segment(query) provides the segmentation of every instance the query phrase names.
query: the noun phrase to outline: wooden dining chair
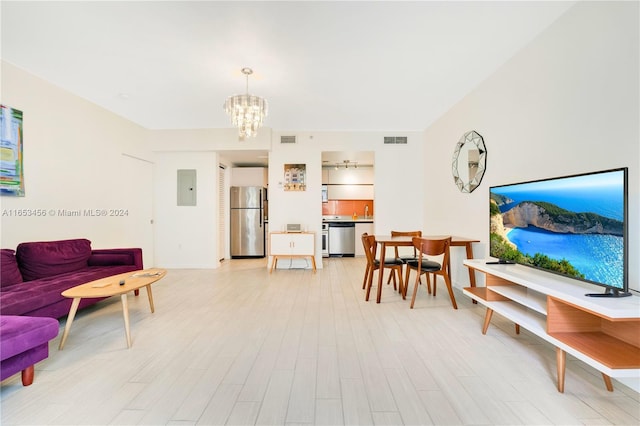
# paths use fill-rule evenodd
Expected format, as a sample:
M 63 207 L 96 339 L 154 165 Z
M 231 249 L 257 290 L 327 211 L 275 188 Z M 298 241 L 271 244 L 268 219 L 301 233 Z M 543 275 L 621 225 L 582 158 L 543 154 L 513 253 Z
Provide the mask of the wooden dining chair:
M 405 265 L 408 260 L 417 260 L 417 249 L 414 247 L 402 247 L 394 246 L 395 254 L 395 258 L 401 260 Z M 417 237 L 422 237 L 422 231 L 397 231 L 391 230 L 391 236 L 394 237 L 398 236 Z M 404 249 L 410 249 L 413 254 L 407 250 L 401 250 Z M 390 275 L 387 284 L 388 284 L 391 279 Z M 406 287 L 405 292 L 406 294 Z
M 374 235 L 369 235 L 366 233 L 362 233 L 362 241 L 367 261 L 363 286 L 366 290 L 365 300 L 368 301 L 373 280 L 373 272 L 380 269 L 381 261 L 376 258 L 377 244 Z M 402 272 L 403 263 L 395 258 L 386 258 L 384 261 L 384 269 L 388 268 L 393 276 L 394 288 L 398 290 L 403 295 L 407 293 L 403 283 Z M 396 288 L 396 275 L 398 280 L 398 285 Z
M 433 275 L 433 296 L 436 295 L 437 276 L 442 276 L 447 287 L 452 304 L 454 309 L 457 309 L 457 304 L 453 293 L 449 270 L 449 261 L 451 237 L 437 239 L 413 237 L 413 244 L 418 253 L 418 259 L 406 262 L 405 284 L 406 283 L 405 291 L 408 286 L 409 275 L 411 270 L 416 270 L 417 274 L 414 284 L 413 293 L 409 309 L 413 309 L 416 297 L 421 274 L 425 274 L 427 278 L 427 291 L 431 294 L 430 281 L 430 276 Z M 430 260 L 427 256 L 432 257 L 440 257 L 439 261 Z
M 408 253 L 401 253 L 401 249 L 408 248 L 406 247 L 401 247 L 395 246 L 395 257 L 405 262 L 409 260 L 416 260 L 418 256 L 416 247 L 414 246 L 410 248 L 414 254 Z M 422 231 L 393 231 L 392 229 L 391 234 L 392 237 L 398 236 L 419 237 L 423 236 L 422 235 Z

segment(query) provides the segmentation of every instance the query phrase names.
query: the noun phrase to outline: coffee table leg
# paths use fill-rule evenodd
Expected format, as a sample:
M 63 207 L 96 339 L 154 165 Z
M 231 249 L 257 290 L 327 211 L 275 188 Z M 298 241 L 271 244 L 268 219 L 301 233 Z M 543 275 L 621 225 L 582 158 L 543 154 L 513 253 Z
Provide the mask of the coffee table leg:
M 151 313 L 154 313 L 154 306 L 152 293 L 151 289 L 151 285 L 147 285 L 146 288 L 148 296 L 150 307 Z
M 125 329 L 127 342 L 128 349 L 132 346 L 131 345 L 130 326 L 128 308 L 127 295 L 126 293 L 121 295 L 121 300 L 122 304 L 124 321 L 125 325 Z
M 81 298 L 74 298 L 68 315 L 64 331 L 59 346 L 59 350 L 62 350 L 66 341 L 70 329 L 81 300 Z

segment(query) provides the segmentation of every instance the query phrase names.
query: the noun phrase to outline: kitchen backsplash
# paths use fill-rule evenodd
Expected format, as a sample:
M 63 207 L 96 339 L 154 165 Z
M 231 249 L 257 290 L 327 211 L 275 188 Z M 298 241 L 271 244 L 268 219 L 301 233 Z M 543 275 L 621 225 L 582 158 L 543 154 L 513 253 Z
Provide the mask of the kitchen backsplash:
M 364 217 L 366 206 L 368 206 L 368 216 L 373 217 L 374 215 L 374 209 L 373 200 L 329 200 L 329 201 L 322 203 L 322 216 L 335 215 L 343 216 L 347 215 L 351 216 L 355 212 L 360 217 Z

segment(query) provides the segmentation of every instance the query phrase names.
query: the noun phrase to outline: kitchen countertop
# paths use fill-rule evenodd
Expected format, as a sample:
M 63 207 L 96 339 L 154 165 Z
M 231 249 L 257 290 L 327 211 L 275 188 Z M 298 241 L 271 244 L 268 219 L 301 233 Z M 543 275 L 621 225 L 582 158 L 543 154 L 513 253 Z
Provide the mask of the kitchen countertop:
M 323 216 L 322 220 L 323 222 L 334 223 L 340 222 L 341 223 L 374 223 L 374 217 L 368 217 L 360 216 L 356 219 L 349 215 L 341 216 Z

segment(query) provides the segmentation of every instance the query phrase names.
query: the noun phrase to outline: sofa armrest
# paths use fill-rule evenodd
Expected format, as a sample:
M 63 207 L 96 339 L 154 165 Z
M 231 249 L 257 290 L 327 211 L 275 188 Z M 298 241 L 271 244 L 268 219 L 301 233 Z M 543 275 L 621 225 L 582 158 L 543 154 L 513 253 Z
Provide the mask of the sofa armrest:
M 92 249 L 92 253 L 88 261 L 89 266 L 105 266 L 128 265 L 134 265 L 139 270 L 143 269 L 142 248 L 115 248 L 113 249 Z

